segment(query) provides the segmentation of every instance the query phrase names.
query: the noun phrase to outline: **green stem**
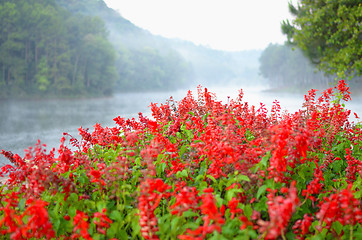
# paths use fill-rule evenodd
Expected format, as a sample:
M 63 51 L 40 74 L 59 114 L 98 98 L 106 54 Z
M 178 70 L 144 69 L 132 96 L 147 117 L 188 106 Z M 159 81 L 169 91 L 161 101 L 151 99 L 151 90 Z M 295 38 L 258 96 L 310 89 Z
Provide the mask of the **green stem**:
M 284 233 L 284 231 L 283 229 L 281 233 L 283 233 L 281 235 L 283 240 L 286 240 Z
M 350 225 L 350 240 L 353 240 L 353 225 Z
M 304 200 L 298 207 L 300 207 L 305 204 L 309 196 L 309 194 L 308 192 Z
M 263 234 L 258 237 L 258 240 L 261 239 L 265 239 L 265 237 L 267 233 L 269 228 L 263 233 Z

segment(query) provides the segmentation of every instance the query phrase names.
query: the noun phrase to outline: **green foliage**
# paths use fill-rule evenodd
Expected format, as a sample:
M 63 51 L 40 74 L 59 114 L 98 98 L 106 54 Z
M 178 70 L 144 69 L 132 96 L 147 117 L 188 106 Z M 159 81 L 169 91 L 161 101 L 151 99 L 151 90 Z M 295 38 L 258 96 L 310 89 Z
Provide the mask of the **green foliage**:
M 31 96 L 35 95 L 48 96 L 101 95 L 110 94 L 115 82 L 116 74 L 114 67 L 115 56 L 112 45 L 108 42 L 106 30 L 102 20 L 96 17 L 90 17 L 73 14 L 59 6 L 54 0 L 48 1 L 22 0 L 20 1 L 2 1 L 0 5 L 0 27 L 1 31 L 0 42 L 0 86 L 0 96 L 6 97 L 17 96 Z
M 116 11 L 107 7 L 103 1 L 93 0 L 79 0 L 75 1 L 63 0 L 55 0 L 63 7 L 74 13 L 80 13 L 85 15 L 96 16 L 102 19 L 106 24 L 109 34 L 108 38 L 116 50 L 116 61 L 114 66 L 118 74 L 114 89 L 117 91 L 155 91 L 170 90 L 184 87 L 192 80 L 192 68 L 178 52 L 172 49 L 169 45 L 170 40 L 161 39 L 132 24 L 132 23 L 125 19 Z
M 291 21 L 287 20 L 283 22 L 282 27 L 283 32 L 288 36 L 288 41 L 293 44 L 301 48 L 306 55 L 310 58 L 313 63 L 317 64 L 319 68 L 330 74 L 336 74 L 340 77 L 353 76 L 354 74 L 358 76 L 362 75 L 362 35 L 361 31 L 362 13 L 362 5 L 360 1 L 355 0 L 333 1 L 320 1 L 300 0 L 296 7 L 290 3 L 290 11 L 296 18 Z
M 256 111 L 241 99 L 222 104 L 207 90 L 198 89 L 198 97 L 195 101 L 191 93 L 177 104 L 151 104 L 154 120 L 141 116 L 139 120 L 115 118 L 117 126 L 110 128 L 96 124 L 94 132 L 79 128 L 81 139 L 77 140 L 71 137 L 70 142 L 76 150 L 72 151 L 62 138 L 57 157 L 53 152 L 47 153 L 40 143 L 29 150 L 24 158 L 6 151 L 0 152 L 16 166 L 7 165 L 1 168 L 0 175 L 9 174 L 7 182 L 0 185 L 0 231 L 6 239 L 184 239 L 359 239 L 361 235 L 362 157 L 362 125 L 348 123 L 349 112 L 338 101 L 349 100 L 349 92 L 343 80 L 339 85 L 322 93 L 322 97 L 316 102 L 314 90 L 305 96 L 304 108 L 294 114 L 268 115 Z
M 322 86 L 325 87 L 334 82 L 334 77 L 329 77 L 325 76 L 324 72 L 317 70 L 302 53 L 300 49 L 294 49 L 289 45 L 270 44 L 262 53 L 259 60 L 260 64 L 259 70 L 261 75 L 268 80 L 271 87 L 299 87 L 305 88 L 318 87 Z
M 92 0 L 46 0 L 14 1 L 7 0 L 0 3 L 0 97 L 61 96 L 108 95 L 115 91 L 154 91 L 171 90 L 188 86 L 197 78 L 198 84 L 208 81 L 215 84 L 220 83 L 249 83 L 246 79 L 259 79 L 257 74 L 259 50 L 242 52 L 227 52 L 215 50 L 184 41 L 167 39 L 160 36 L 155 36 L 131 23 L 114 10 L 107 7 L 104 1 Z
M 132 49 L 128 50 L 123 48 L 119 50 L 119 57 L 117 61 L 117 68 L 120 79 L 117 85 L 118 90 L 123 91 L 139 91 L 162 90 L 170 90 L 185 87 L 190 77 L 190 66 L 186 64 L 179 54 L 171 50 L 166 55 L 157 50 L 152 48 L 144 48 L 140 50 L 134 50 Z

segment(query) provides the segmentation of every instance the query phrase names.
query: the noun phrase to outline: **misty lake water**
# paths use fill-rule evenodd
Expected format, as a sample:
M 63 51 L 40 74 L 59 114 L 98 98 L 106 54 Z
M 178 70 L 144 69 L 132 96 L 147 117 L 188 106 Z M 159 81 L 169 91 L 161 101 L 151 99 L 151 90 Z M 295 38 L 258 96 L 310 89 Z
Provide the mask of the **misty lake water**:
M 36 144 L 38 140 L 47 145 L 48 153 L 51 148 L 57 149 L 60 145 L 60 141 L 64 131 L 79 139 L 78 130 L 79 127 L 89 128 L 92 133 L 94 123 L 99 123 L 103 126 L 114 127 L 113 118 L 120 116 L 126 118 L 138 117 L 138 113 L 141 112 L 146 116 L 151 117 L 151 112 L 149 106 L 151 102 L 158 103 L 164 103 L 172 96 L 175 100 L 179 100 L 186 96 L 188 90 L 179 90 L 174 92 L 146 93 L 129 93 L 115 94 L 113 97 L 92 99 L 48 100 L 0 100 L 0 150 L 2 149 L 16 153 L 23 157 L 25 149 Z M 244 93 L 244 101 L 259 108 L 261 102 L 265 104 L 269 111 L 274 100 L 277 99 L 280 103 L 282 109 L 293 113 L 301 107 L 304 99 L 303 94 L 298 94 L 276 93 L 264 92 L 261 88 L 237 86 L 239 87 L 221 87 L 209 88 L 209 91 L 216 93 L 217 100 L 227 103 L 229 97 L 235 100 L 238 94 L 238 90 L 242 88 Z M 362 97 L 356 98 L 352 96 L 352 101 L 346 107 L 362 117 Z M 0 167 L 5 164 L 10 162 L 1 155 L 0 158 Z M 196 87 L 192 91 L 196 96 Z

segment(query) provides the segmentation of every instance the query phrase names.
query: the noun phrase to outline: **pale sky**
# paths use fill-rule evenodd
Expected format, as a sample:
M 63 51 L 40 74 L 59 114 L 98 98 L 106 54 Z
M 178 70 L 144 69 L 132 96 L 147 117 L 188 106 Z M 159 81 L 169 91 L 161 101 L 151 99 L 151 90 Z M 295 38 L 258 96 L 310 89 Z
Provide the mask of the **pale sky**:
M 149 31 L 153 34 L 159 35 L 170 38 L 177 38 L 189 41 L 216 49 L 232 51 L 255 49 L 264 49 L 270 43 L 282 43 L 286 40 L 286 36 L 281 33 L 280 25 L 283 20 L 292 18 L 288 10 L 288 0 L 104 0 L 108 6 L 118 11 L 122 16 L 138 26 Z

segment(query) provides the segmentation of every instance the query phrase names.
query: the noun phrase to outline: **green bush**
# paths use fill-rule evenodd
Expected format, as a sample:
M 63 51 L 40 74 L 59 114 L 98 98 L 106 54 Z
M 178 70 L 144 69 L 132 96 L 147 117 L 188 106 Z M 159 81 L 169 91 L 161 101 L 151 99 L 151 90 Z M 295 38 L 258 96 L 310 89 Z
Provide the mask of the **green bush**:
M 190 91 L 185 98 L 178 102 L 171 100 L 162 105 L 151 104 L 153 119 L 145 117 L 140 113 L 138 120 L 118 117 L 114 119 L 118 126 L 111 128 L 95 125 L 92 133 L 80 127 L 81 140 L 70 138 L 70 142 L 76 150 L 71 150 L 63 137 L 56 156 L 54 151 L 47 153 L 40 143 L 27 151 L 24 159 L 5 151 L 1 152 L 14 164 L 2 167 L 2 174 L 9 174 L 9 179 L 0 189 L 0 230 L 5 239 L 55 238 L 60 239 L 312 239 L 362 239 L 362 212 L 361 207 L 362 165 L 361 161 L 362 131 L 360 123 L 349 123 L 349 112 L 341 102 L 350 100 L 349 89 L 342 80 L 339 85 L 325 91 L 317 99 L 315 90 L 309 91 L 302 109 L 294 113 L 281 112 L 281 108 L 276 100 L 269 114 L 263 106 L 258 109 L 242 101 L 243 95 L 241 90 L 237 99 L 224 104 L 218 101 L 213 94 L 199 87 L 196 100 Z

